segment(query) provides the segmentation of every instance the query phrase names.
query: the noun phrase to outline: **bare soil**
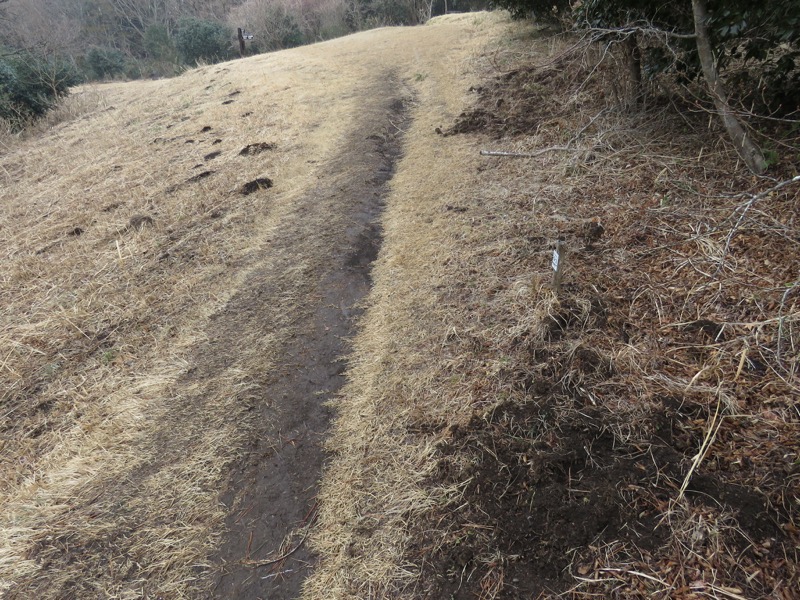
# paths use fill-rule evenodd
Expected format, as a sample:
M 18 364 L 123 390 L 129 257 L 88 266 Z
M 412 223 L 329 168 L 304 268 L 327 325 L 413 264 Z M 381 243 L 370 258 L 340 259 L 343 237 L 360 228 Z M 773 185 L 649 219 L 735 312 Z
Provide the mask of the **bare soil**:
M 313 193 L 297 202 L 297 219 L 307 219 L 323 205 L 342 211 L 343 229 L 325 232 L 331 241 L 326 261 L 315 273 L 316 283 L 300 316 L 299 333 L 287 344 L 279 370 L 265 389 L 266 396 L 277 399 L 275 404 L 253 406 L 247 453 L 233 465 L 231 477 L 222 498 L 228 509 L 225 540 L 214 560 L 222 565 L 213 593 L 214 598 L 265 598 L 286 599 L 298 597 L 307 571 L 314 566 L 315 558 L 304 541 L 317 516 L 316 492 L 326 455 L 322 446 L 332 413 L 327 404 L 343 385 L 350 340 L 355 332 L 363 298 L 370 287 L 370 268 L 378 253 L 381 241 L 380 215 L 396 163 L 401 154 L 402 132 L 408 121 L 406 105 L 411 99 L 394 97 L 400 85 L 389 74 L 376 82 L 368 97 L 376 104 L 365 111 L 380 121 L 366 123 L 343 144 L 339 156 L 326 167 L 331 172 L 348 172 L 348 179 L 329 186 L 322 182 Z M 285 238 L 291 246 L 284 254 L 288 264 L 275 264 L 275 272 L 256 273 L 216 320 L 211 340 L 213 346 L 235 348 L 237 332 L 260 322 L 260 306 L 279 303 L 282 290 L 273 283 L 280 280 L 279 271 L 320 254 L 319 246 L 305 247 L 306 240 L 298 235 Z M 366 136 L 363 131 L 381 132 Z

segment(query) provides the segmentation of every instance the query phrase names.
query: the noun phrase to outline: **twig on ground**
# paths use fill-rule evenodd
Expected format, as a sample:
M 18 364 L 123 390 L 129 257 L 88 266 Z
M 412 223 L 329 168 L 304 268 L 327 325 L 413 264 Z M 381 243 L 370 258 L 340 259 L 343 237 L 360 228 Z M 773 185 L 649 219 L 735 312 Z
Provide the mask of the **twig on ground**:
M 245 558 L 241 561 L 244 565 L 256 568 L 276 564 L 282 562 L 294 554 L 305 542 L 315 521 L 316 522 L 318 515 L 317 511 L 319 504 L 317 500 L 306 514 L 303 520 L 306 524 L 304 534 L 302 538 L 293 549 L 278 558 L 266 560 L 249 560 L 251 542 L 248 542 L 248 550 Z M 252 542 L 252 533 L 251 540 Z
M 680 502 L 688 486 L 692 476 L 704 459 L 713 443 L 720 428 L 723 420 L 720 416 L 721 400 L 718 393 L 716 410 L 712 418 L 705 436 L 700 448 L 694 458 L 691 466 L 679 490 L 676 502 Z
M 800 284 L 800 280 L 799 280 L 787 288 L 782 296 L 779 311 L 779 321 L 777 341 L 776 360 L 779 366 L 784 369 L 781 356 L 782 350 L 783 330 L 786 317 L 783 313 L 786 300 L 789 294 Z
M 243 560 L 241 564 L 256 568 L 267 566 L 280 563 L 292 556 L 305 542 L 310 532 L 307 530 L 298 544 L 293 549 L 281 556 L 274 559 L 266 560 Z
M 479 155 L 486 156 L 512 157 L 529 158 L 536 157 L 549 152 L 556 151 L 567 151 L 571 149 L 567 146 L 556 146 L 552 147 L 549 147 L 533 153 L 520 153 L 500 151 L 481 150 Z

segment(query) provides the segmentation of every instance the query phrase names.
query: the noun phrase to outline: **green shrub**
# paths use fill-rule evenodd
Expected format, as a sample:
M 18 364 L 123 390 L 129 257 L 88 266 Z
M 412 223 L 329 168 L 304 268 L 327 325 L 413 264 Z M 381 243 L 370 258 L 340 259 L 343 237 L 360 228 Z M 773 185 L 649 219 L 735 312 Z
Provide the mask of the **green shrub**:
M 19 116 L 19 110 L 13 102 L 11 98 L 11 90 L 17 88 L 16 78 L 16 74 L 12 67 L 6 62 L 0 62 L 0 119 L 14 122 Z
M 149 60 L 156 63 L 176 63 L 178 58 L 175 44 L 166 26 L 156 24 L 148 27 L 144 34 L 144 47 Z
M 142 64 L 137 61 L 131 61 L 126 64 L 124 75 L 127 79 L 132 80 L 141 79 L 144 75 Z
M 125 55 L 118 50 L 111 48 L 92 47 L 87 53 L 85 57 L 85 62 L 89 77 L 96 79 L 105 79 L 115 77 L 125 73 L 127 67 Z
M 193 18 L 186 18 L 179 22 L 176 39 L 176 46 L 182 61 L 188 64 L 195 64 L 199 61 L 214 62 L 225 60 L 231 57 L 231 41 L 232 37 L 228 29 L 221 23 Z
M 80 78 L 74 64 L 64 58 L 53 56 L 46 56 L 30 53 L 22 53 L 0 60 L 0 117 L 21 126 L 25 121 L 44 115 L 59 99 L 67 94 L 70 87 L 80 82 Z

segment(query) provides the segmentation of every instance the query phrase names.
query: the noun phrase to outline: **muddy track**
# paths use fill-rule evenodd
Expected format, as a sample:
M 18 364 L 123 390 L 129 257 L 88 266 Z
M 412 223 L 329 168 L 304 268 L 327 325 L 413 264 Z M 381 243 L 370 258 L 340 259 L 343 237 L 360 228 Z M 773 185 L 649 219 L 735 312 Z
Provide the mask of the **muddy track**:
M 288 257 L 267 270 L 254 273 L 215 321 L 210 337 L 212 345 L 236 350 L 237 332 L 263 322 L 262 307 L 281 305 L 283 293 L 281 269 L 291 269 L 294 264 L 311 264 L 309 275 L 314 279 L 296 327 L 297 334 L 284 346 L 277 376 L 272 376 L 252 405 L 252 429 L 245 455 L 234 465 L 222 500 L 228 508 L 227 532 L 215 561 L 219 568 L 211 598 L 296 598 L 314 559 L 305 545 L 303 530 L 315 520 L 317 485 L 325 459 L 323 440 L 332 415 L 326 404 L 343 385 L 349 342 L 358 326 L 359 304 L 370 288 L 370 270 L 381 243 L 380 215 L 401 148 L 401 133 L 407 120 L 406 99 L 398 97 L 398 84 L 388 76 L 369 97 L 377 110 L 367 110 L 358 130 L 351 133 L 336 158 L 320 167 L 324 174 L 348 173 L 346 180 L 330 177 L 298 203 L 294 218 L 328 221 L 332 229 L 320 233 L 326 245 L 321 254 L 318 241 L 296 236 L 282 236 L 291 246 L 276 253 Z M 331 208 L 339 214 L 318 214 Z M 200 371 L 214 370 L 211 363 Z

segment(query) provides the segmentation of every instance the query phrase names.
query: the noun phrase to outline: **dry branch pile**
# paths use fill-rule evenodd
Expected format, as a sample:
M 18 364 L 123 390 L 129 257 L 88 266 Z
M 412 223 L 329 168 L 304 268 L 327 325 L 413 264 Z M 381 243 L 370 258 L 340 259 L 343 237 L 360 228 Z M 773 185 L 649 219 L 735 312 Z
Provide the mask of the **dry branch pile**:
M 464 203 L 456 218 L 473 228 L 460 255 L 452 256 L 452 285 L 442 297 L 453 315 L 442 377 L 460 381 L 459 401 L 471 404 L 473 415 L 468 424 L 451 425 L 442 436 L 438 469 L 430 481 L 461 489 L 428 518 L 429 529 L 410 554 L 422 567 L 424 593 L 431 597 L 476 594 L 483 598 L 562 593 L 568 597 L 794 597 L 800 581 L 797 567 L 799 470 L 800 265 L 800 186 L 753 179 L 735 166 L 735 158 L 701 116 L 657 106 L 636 114 L 622 114 L 603 99 L 616 69 L 587 51 L 579 59 L 570 51 L 547 63 L 509 69 L 481 91 L 477 109 L 462 116 L 450 132 L 484 131 L 521 154 L 553 150 L 532 160 L 489 158 L 484 173 L 487 193 Z M 569 249 L 563 293 L 552 293 L 548 269 L 554 240 L 563 239 Z M 776 169 L 777 182 L 790 179 L 798 166 L 789 162 Z

